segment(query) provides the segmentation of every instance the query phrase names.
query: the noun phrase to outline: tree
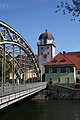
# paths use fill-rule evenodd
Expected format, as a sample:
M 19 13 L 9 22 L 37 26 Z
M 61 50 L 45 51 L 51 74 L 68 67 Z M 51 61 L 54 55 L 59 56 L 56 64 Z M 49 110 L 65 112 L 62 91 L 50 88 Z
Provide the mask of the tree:
M 58 5 L 57 6 L 57 10 L 54 12 L 56 13 L 61 10 L 63 11 L 63 15 L 67 14 L 65 13 L 67 12 L 71 14 L 72 14 L 72 18 L 71 21 L 75 20 L 77 17 L 79 18 L 80 12 L 80 0 L 72 0 L 71 3 L 72 4 L 70 4 L 66 2 L 60 1 L 62 2 Z M 80 19 L 77 20 L 79 20 L 80 22 Z

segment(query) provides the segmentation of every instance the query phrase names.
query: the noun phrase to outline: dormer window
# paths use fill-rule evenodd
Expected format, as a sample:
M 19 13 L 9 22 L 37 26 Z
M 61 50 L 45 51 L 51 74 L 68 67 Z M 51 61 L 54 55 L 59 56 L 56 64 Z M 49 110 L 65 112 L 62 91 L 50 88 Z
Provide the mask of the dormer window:
M 57 62 L 57 60 L 55 59 L 51 62 Z
M 64 58 L 59 62 L 65 62 L 66 60 Z

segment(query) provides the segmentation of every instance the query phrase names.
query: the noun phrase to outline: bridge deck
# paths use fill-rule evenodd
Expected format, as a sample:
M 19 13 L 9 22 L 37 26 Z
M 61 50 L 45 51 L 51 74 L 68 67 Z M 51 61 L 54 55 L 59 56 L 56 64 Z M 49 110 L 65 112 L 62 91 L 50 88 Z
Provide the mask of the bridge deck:
M 39 82 L 41 83 L 37 82 L 39 83 L 35 83 L 29 84 L 20 85 L 16 86 L 18 85 L 10 86 L 5 86 L 4 89 L 4 93 L 3 91 L 2 93 L 0 89 L 0 110 L 1 109 L 9 105 L 18 101 L 31 95 L 36 93 L 37 92 L 38 92 L 46 88 L 46 82 Z

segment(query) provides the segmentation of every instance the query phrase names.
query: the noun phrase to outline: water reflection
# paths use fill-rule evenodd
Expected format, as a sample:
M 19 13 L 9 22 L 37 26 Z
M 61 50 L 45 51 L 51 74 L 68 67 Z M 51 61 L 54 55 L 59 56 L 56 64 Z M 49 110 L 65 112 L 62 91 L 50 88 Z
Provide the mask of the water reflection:
M 80 101 L 78 100 L 79 101 L 75 100 L 77 101 L 71 100 L 50 100 L 44 101 L 46 100 L 39 101 L 27 100 L 26 102 L 22 103 L 21 103 L 18 105 L 13 107 L 9 107 L 11 108 L 4 111 L 1 111 L 0 114 L 0 120 L 15 120 L 13 119 L 18 120 L 80 120 Z

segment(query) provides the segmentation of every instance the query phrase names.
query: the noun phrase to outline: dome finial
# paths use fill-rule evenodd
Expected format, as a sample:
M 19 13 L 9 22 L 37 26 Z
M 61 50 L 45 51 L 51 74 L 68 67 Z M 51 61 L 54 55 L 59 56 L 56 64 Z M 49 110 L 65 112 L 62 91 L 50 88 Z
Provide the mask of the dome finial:
M 47 29 L 44 31 L 47 32 Z

